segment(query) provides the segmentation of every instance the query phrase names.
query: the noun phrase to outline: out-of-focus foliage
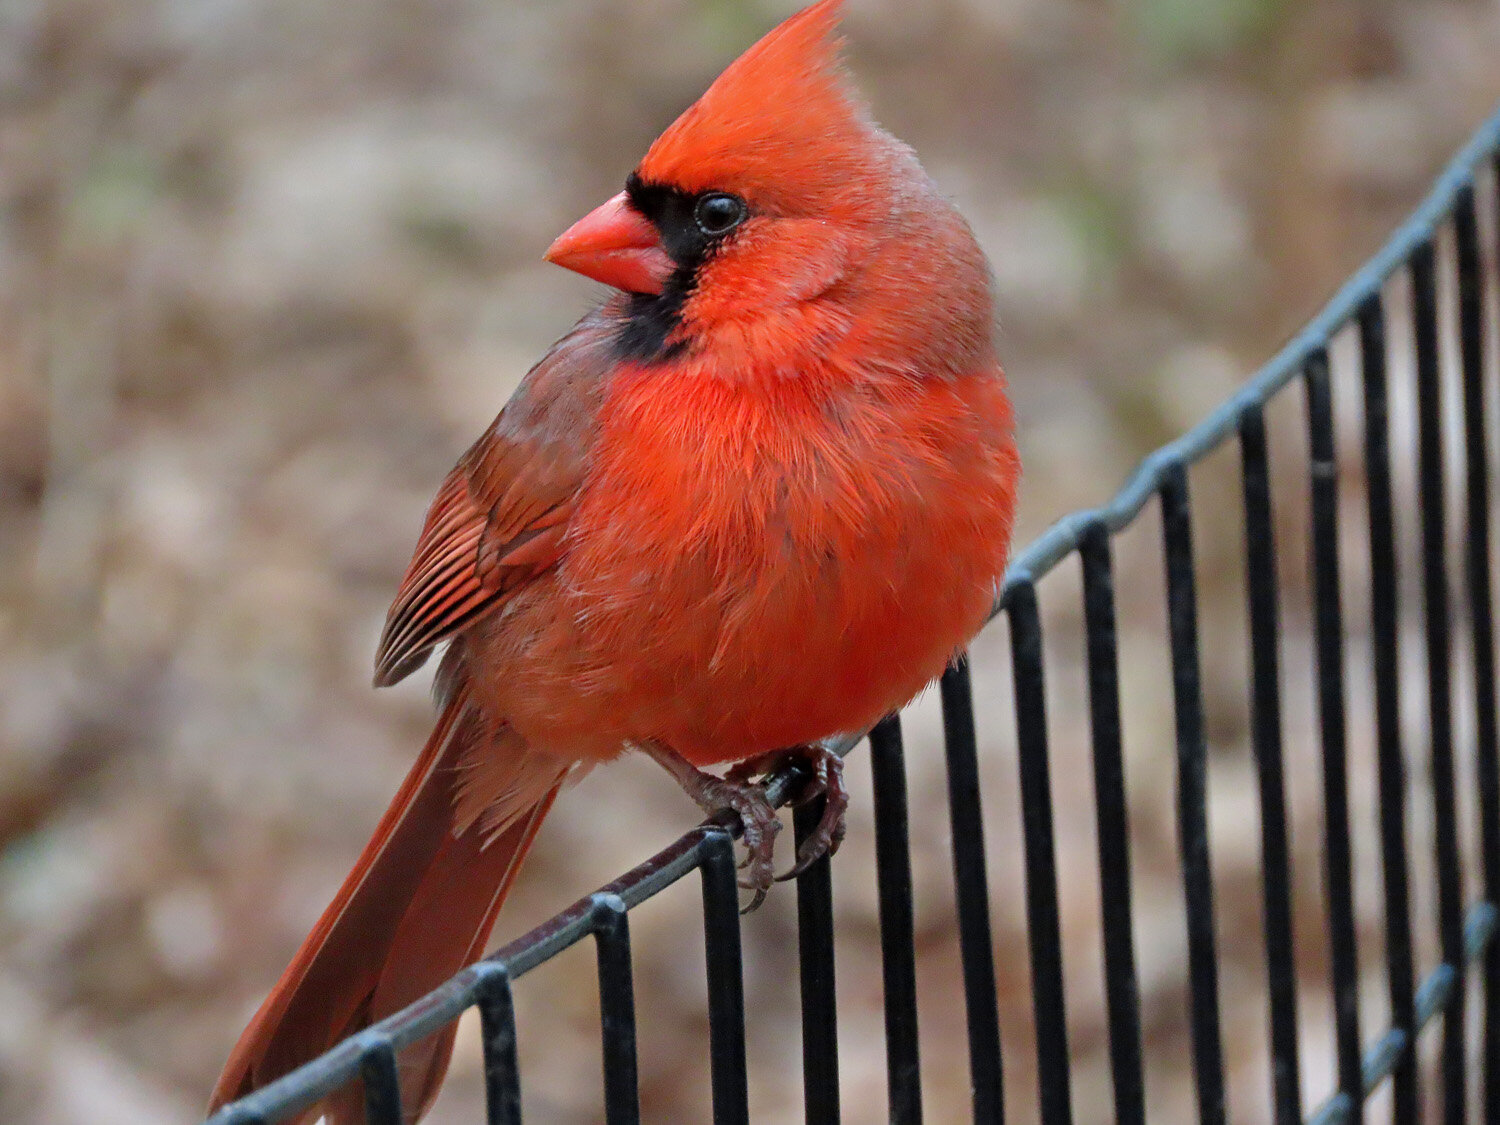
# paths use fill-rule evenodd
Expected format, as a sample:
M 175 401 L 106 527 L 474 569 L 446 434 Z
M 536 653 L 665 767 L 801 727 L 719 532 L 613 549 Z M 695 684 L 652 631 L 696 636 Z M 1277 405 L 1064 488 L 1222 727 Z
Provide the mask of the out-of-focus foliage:
M 1285 0 L 1132 0 L 1128 5 L 1142 43 L 1150 53 L 1166 63 L 1179 63 L 1195 56 L 1221 55 L 1257 36 L 1270 34 L 1272 22 L 1285 5 Z
M 376 694 L 368 688 L 373 640 L 433 489 L 536 357 L 594 298 L 587 285 L 538 261 L 556 231 L 617 187 L 653 135 L 789 4 L 704 0 L 23 0 L 0 4 L 0 1119 L 22 1123 L 190 1121 L 235 1035 L 345 872 L 424 736 L 430 715 L 422 683 Z M 1492 0 L 1129 0 L 853 0 L 847 27 L 857 82 L 969 215 L 996 268 L 1002 352 L 1015 389 L 1026 468 L 1021 537 L 1109 493 L 1139 456 L 1202 416 L 1371 250 L 1500 94 L 1500 4 Z M 1122 546 L 1122 637 L 1147 655 L 1124 668 L 1138 885 L 1164 907 L 1141 918 L 1142 983 L 1160 1120 L 1184 1120 L 1191 1097 L 1182 1019 L 1167 682 L 1160 675 L 1160 578 Z M 1242 594 L 1223 575 L 1239 548 L 1232 528 L 1200 537 L 1209 698 L 1235 1121 L 1264 1120 L 1254 832 L 1241 648 Z M 677 835 L 695 813 L 653 766 L 627 761 L 589 778 L 561 802 L 499 927 L 513 936 Z M 686 891 L 633 916 L 647 1118 L 689 1121 L 702 1101 L 705 1056 L 696 903 Z M 911 736 L 926 1073 L 933 1121 L 958 1120 L 967 1087 L 946 895 L 940 772 L 927 703 Z M 979 642 L 1001 979 L 1017 1121 L 1030 1119 L 1029 1005 L 999 637 Z M 538 1121 L 589 1121 L 597 1116 L 595 1020 L 587 951 L 520 990 L 527 1108 Z M 1086 786 L 1060 780 L 1058 833 L 1080 1121 L 1109 1120 Z M 855 762 L 856 816 L 839 886 L 847 1121 L 884 1120 L 872 880 L 857 867 L 869 837 L 868 781 Z M 799 1120 L 790 894 L 781 892 L 745 925 L 756 1121 Z M 1300 929 L 1312 981 L 1321 966 L 1315 786 L 1294 783 Z M 1054 697 L 1061 780 L 1084 772 L 1075 649 L 1060 645 Z M 471 1120 L 480 1094 L 468 1025 L 438 1121 Z M 1296 574 L 1288 575 L 1289 648 L 1306 657 Z M 1048 630 L 1065 636 L 1077 607 L 1049 599 Z M 1326 1048 L 1325 1010 L 1307 1016 L 1314 1051 Z M 1211 508 L 1232 480 L 1199 492 Z

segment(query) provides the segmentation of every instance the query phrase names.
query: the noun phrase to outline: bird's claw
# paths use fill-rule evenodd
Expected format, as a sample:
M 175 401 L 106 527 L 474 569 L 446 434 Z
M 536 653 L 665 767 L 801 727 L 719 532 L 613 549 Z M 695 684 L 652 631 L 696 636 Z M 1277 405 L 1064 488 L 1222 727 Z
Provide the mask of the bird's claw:
M 753 893 L 742 913 L 750 913 L 762 904 L 773 882 L 797 877 L 822 858 L 836 852 L 844 837 L 844 816 L 849 797 L 843 781 L 842 758 L 820 746 L 804 746 L 758 756 L 731 767 L 722 778 L 701 771 L 663 745 L 653 743 L 643 747 L 676 777 L 685 790 L 711 818 L 727 823 L 721 814 L 733 812 L 740 820 L 745 857 L 736 867 L 745 874 L 737 880 L 739 886 Z M 758 778 L 794 763 L 803 767 L 809 776 L 792 803 L 800 805 L 823 794 L 826 802 L 815 829 L 800 842 L 794 867 L 784 875 L 776 877 L 773 864 L 775 838 L 783 827 Z
M 820 745 L 775 752 L 737 764 L 707 789 L 703 799 L 713 802 L 713 809 L 731 808 L 741 819 L 746 855 L 737 866 L 747 874 L 737 884 L 753 894 L 741 913 L 750 913 L 762 904 L 772 883 L 796 879 L 821 859 L 836 854 L 845 837 L 849 795 L 843 779 L 843 759 Z M 791 763 L 801 763 L 812 775 L 792 802 L 799 806 L 821 795 L 825 798 L 822 813 L 815 828 L 799 844 L 794 866 L 782 875 L 774 875 L 772 864 L 775 838 L 783 826 L 766 798 L 763 786 L 751 780 L 773 772 Z
M 752 891 L 752 898 L 740 913 L 748 913 L 761 906 L 774 879 L 773 859 L 775 838 L 782 828 L 782 823 L 759 786 L 745 786 L 726 784 L 728 805 L 739 815 L 743 827 L 742 840 L 747 854 L 739 866 L 746 874 L 738 880 L 739 887 Z
M 798 878 L 820 859 L 834 855 L 845 838 L 846 814 L 850 796 L 844 783 L 842 758 L 821 746 L 812 746 L 791 752 L 811 768 L 812 778 L 795 800 L 798 805 L 820 796 L 824 796 L 824 805 L 817 826 L 799 843 L 795 865 L 788 871 L 776 877 L 777 882 Z
M 822 795 L 825 799 L 823 811 L 815 828 L 798 846 L 796 861 L 790 870 L 774 877 L 774 881 L 787 881 L 799 877 L 820 859 L 836 853 L 845 837 L 845 818 L 849 797 L 843 778 L 843 759 L 820 745 L 810 745 L 773 752 L 740 762 L 725 773 L 725 783 L 733 785 L 749 785 L 752 778 L 766 776 L 794 763 L 809 770 L 812 776 L 793 800 L 793 805 L 801 805 Z M 741 867 L 751 864 L 754 855 L 748 855 Z M 751 908 L 760 903 L 758 897 Z
M 711 817 L 730 810 L 738 817 L 741 825 L 741 840 L 745 848 L 744 858 L 737 864 L 737 869 L 747 873 L 737 880 L 739 887 L 752 891 L 752 897 L 740 913 L 748 913 L 760 906 L 774 880 L 773 854 L 775 840 L 783 825 L 760 785 L 747 783 L 735 777 L 718 778 L 700 773 L 691 792 L 697 802 Z

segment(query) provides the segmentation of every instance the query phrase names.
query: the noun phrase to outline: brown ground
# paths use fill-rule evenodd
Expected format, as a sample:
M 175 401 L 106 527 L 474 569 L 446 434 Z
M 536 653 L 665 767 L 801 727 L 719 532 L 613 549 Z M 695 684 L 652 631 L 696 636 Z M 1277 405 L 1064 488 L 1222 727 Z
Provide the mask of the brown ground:
M 373 642 L 431 491 L 527 367 L 593 298 L 588 285 L 538 261 L 555 232 L 614 189 L 651 137 L 788 4 L 714 1 L 35 0 L 0 6 L 0 1120 L 43 1123 L 192 1121 L 233 1038 L 341 877 L 409 763 L 430 722 L 424 682 L 377 694 L 368 689 Z M 1103 500 L 1140 456 L 1199 418 L 1306 318 L 1419 197 L 1433 172 L 1500 98 L 1500 5 L 1491 0 L 1136 0 L 1112 6 L 1087 0 L 855 0 L 848 27 L 859 85 L 968 213 L 994 261 L 1026 463 L 1021 542 L 1067 509 Z M 1246 665 L 1232 456 L 1209 465 L 1196 495 L 1232 1118 L 1266 1120 L 1256 814 L 1244 705 Z M 1154 516 L 1121 543 L 1122 630 L 1141 971 L 1155 1121 L 1189 1119 L 1169 717 Z M 1110 1120 L 1074 570 L 1046 586 L 1062 894 L 1078 1121 Z M 1289 740 L 1309 1106 L 1328 1092 L 1332 1062 L 1319 871 L 1321 818 L 1311 728 L 1298 397 L 1281 407 Z M 559 805 L 499 929 L 512 937 L 673 838 L 695 813 L 653 766 L 629 762 L 587 781 Z M 696 897 L 686 888 L 633 915 L 646 1120 L 704 1120 L 706 1041 Z M 919 703 L 910 739 L 929 1121 L 960 1121 L 967 1087 L 932 700 Z M 977 644 L 997 943 L 1013 1117 L 1032 1120 L 1031 1030 L 1003 627 Z M 855 758 L 855 827 L 838 867 L 845 1120 L 885 1117 L 867 768 Z M 582 949 L 520 989 L 528 1120 L 597 1120 L 598 1056 L 590 953 Z M 792 894 L 783 890 L 745 924 L 755 1121 L 799 1119 Z M 1357 504 L 1346 520 L 1352 747 L 1368 1037 L 1385 1019 L 1378 965 L 1379 879 L 1372 839 L 1364 567 Z M 436 1121 L 477 1120 L 478 1061 L 470 1027 Z M 1431 966 L 1429 878 L 1417 868 L 1418 914 Z M 1343 391 L 1341 441 L 1352 450 L 1359 420 Z

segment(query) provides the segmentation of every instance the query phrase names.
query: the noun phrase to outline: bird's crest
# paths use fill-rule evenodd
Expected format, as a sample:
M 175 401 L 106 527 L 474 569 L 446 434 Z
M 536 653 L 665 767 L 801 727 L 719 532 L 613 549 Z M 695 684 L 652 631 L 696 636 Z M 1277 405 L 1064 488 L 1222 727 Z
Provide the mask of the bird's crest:
M 740 56 L 653 144 L 637 170 L 641 179 L 693 192 L 718 188 L 737 191 L 754 203 L 773 210 L 787 201 L 779 197 L 783 185 L 796 184 L 799 199 L 841 187 L 855 169 L 850 164 L 868 157 L 874 125 L 848 87 L 839 59 L 841 40 L 836 32 L 844 0 L 821 0 L 785 20 Z

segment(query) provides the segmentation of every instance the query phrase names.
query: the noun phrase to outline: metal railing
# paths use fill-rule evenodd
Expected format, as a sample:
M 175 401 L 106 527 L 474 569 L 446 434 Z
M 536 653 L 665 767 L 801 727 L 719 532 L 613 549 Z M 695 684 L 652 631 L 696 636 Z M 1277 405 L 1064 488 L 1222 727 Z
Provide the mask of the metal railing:
M 1150 504 L 1159 504 L 1175 722 L 1178 838 L 1186 926 L 1191 1046 L 1199 1121 L 1211 1125 L 1228 1120 L 1208 812 L 1208 764 L 1188 469 L 1222 446 L 1239 448 L 1250 653 L 1250 729 L 1258 786 L 1272 1111 L 1277 1125 L 1303 1122 L 1280 654 L 1282 642 L 1266 407 L 1295 383 L 1305 397 L 1311 526 L 1312 637 L 1321 763 L 1324 877 L 1337 1091 L 1307 1119 L 1320 1125 L 1361 1120 L 1364 1100 L 1389 1077 L 1395 1121 L 1418 1121 L 1418 1035 L 1436 1021 L 1443 1026 L 1433 1099 L 1447 1122 L 1500 1120 L 1500 771 L 1497 758 L 1485 322 L 1500 285 L 1486 293 L 1475 180 L 1486 170 L 1500 183 L 1500 112 L 1442 173 L 1429 196 L 1390 241 L 1255 378 L 1199 425 L 1147 459 L 1108 505 L 1065 517 L 1013 561 L 995 610 L 1009 618 L 1040 1121 L 1070 1123 L 1073 1113 L 1038 581 L 1075 553 L 1081 566 L 1109 1057 L 1116 1122 L 1143 1125 L 1148 1115 L 1137 971 L 1112 543 Z M 419 1002 L 215 1115 L 213 1125 L 279 1121 L 355 1077 L 362 1078 L 370 1123 L 400 1121 L 396 1052 L 478 1006 L 489 1122 L 510 1125 L 522 1119 L 513 982 L 589 936 L 596 942 L 602 1035 L 605 1120 L 620 1125 L 640 1119 L 629 911 L 694 872 L 701 882 L 707 972 L 712 1119 L 721 1125 L 749 1122 L 744 985 L 733 838 L 737 825 L 706 822 L 632 871 L 455 977 Z M 1351 814 L 1331 343 L 1349 330 L 1358 338 L 1357 384 L 1338 388 L 1362 399 L 1378 828 L 1390 1027 L 1367 1043 L 1361 1039 Z M 1409 284 L 1413 346 L 1427 746 L 1440 963 L 1417 982 L 1408 815 L 1414 795 L 1400 721 L 1403 691 L 1387 313 L 1387 281 L 1402 273 Z M 974 1121 L 1003 1121 L 1002 1055 L 971 680 L 961 665 L 941 679 L 956 905 Z M 901 719 L 892 716 L 870 732 L 889 1108 L 893 1122 L 921 1121 L 913 894 Z M 813 1123 L 839 1120 L 831 866 L 823 860 L 797 882 L 806 1118 Z M 1455 673 L 1472 676 L 1472 745 L 1479 871 L 1465 871 L 1456 786 Z M 1464 614 L 1456 615 L 1448 568 L 1449 516 L 1463 524 Z M 1475 1043 L 1465 1040 L 1466 987 L 1476 976 L 1483 1010 Z M 1456 332 L 1444 332 L 1439 283 L 1456 291 Z M 1447 511 L 1449 466 L 1461 466 L 1463 511 Z M 1461 394 L 1442 396 L 1443 363 L 1456 364 Z M 1478 1058 L 1479 1107 L 1466 1106 L 1469 1064 Z M 817 807 L 800 808 L 793 818 L 799 839 L 816 823 Z M 770 784 L 775 799 L 792 792 L 798 778 L 783 773 Z M 1464 906 L 1463 880 L 1482 890 Z

